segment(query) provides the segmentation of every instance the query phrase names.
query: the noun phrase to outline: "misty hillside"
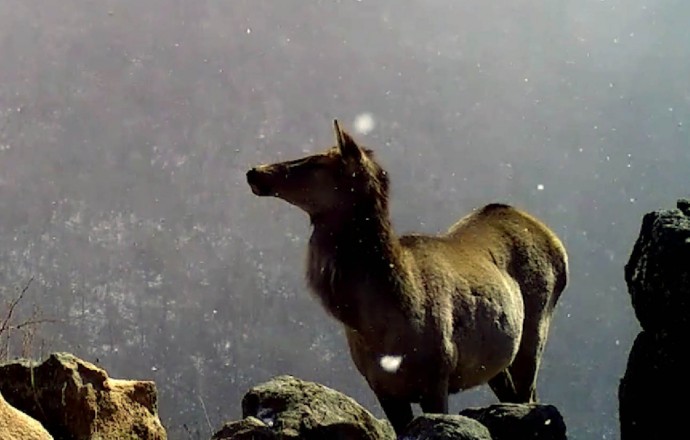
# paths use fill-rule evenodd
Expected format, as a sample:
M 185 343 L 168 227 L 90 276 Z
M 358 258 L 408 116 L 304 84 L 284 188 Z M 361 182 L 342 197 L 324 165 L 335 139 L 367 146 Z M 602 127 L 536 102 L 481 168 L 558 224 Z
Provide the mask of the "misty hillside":
M 42 326 L 30 345 L 33 357 L 55 350 L 68 350 L 107 369 L 111 376 L 156 380 L 161 416 L 171 439 L 206 438 L 223 420 L 240 417 L 239 399 L 250 386 L 279 374 L 292 374 L 348 393 L 379 416 L 383 414 L 367 384 L 352 365 L 342 331 L 309 294 L 303 274 L 309 222 L 302 212 L 280 201 L 254 197 L 245 181 L 245 171 L 260 163 L 291 159 L 332 145 L 331 119 L 337 118 L 364 144 L 373 148 L 392 178 L 392 220 L 398 232 L 440 232 L 472 209 L 492 201 L 508 202 L 540 216 L 563 240 L 570 254 L 570 284 L 558 305 L 539 378 L 539 398 L 560 408 L 573 439 L 618 439 L 616 390 L 637 328 L 622 275 L 644 213 L 668 205 L 690 192 L 690 27 L 690 6 L 678 1 L 601 0 L 458 2 L 430 0 L 405 4 L 391 0 L 232 1 L 128 0 L 42 2 L 35 0 L 0 0 L 0 296 L 9 301 L 33 277 L 20 316 L 36 314 L 55 321 Z M 496 401 L 485 388 L 452 397 L 451 410 Z M 375 123 L 370 133 L 357 132 L 354 120 L 369 113 Z M 8 356 L 22 355 L 21 338 L 13 339 Z

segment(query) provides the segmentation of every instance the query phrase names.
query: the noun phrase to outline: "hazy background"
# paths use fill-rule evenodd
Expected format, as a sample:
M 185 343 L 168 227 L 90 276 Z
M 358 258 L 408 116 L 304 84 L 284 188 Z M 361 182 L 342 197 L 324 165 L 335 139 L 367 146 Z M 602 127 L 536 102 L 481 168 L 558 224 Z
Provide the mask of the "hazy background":
M 690 7 L 679 0 L 450 1 L 160 0 L 63 1 L 0 0 L 0 283 L 5 301 L 34 276 L 19 317 L 29 316 L 35 304 L 44 316 L 61 322 L 44 326 L 33 343 L 35 356 L 64 349 L 105 367 L 113 377 L 153 379 L 158 384 L 161 417 L 172 439 L 206 438 L 225 420 L 240 417 L 239 401 L 247 388 L 274 375 L 288 373 L 345 391 L 381 417 L 375 397 L 351 364 L 341 329 L 308 294 L 302 273 L 309 222 L 300 211 L 276 200 L 254 198 L 245 182 L 246 169 L 261 162 L 293 158 L 331 145 L 331 118 L 338 117 L 349 130 L 358 114 L 370 112 L 376 124 L 372 132 L 355 136 L 374 150 L 392 177 L 392 218 L 397 231 L 439 232 L 476 206 L 492 201 L 511 202 L 540 216 L 563 238 L 571 259 L 571 282 L 558 307 L 539 380 L 540 399 L 561 409 L 572 439 L 618 439 L 617 388 L 637 326 L 625 288 L 623 272 L 644 212 L 674 206 L 675 200 L 690 193 L 690 26 Z M 452 398 L 452 411 L 495 401 L 485 388 Z

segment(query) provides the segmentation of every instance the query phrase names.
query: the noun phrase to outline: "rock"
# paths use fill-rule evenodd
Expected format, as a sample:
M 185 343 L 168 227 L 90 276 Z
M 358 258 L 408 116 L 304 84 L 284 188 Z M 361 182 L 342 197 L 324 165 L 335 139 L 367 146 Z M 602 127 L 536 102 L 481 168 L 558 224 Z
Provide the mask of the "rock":
M 242 401 L 243 420 L 228 423 L 213 436 L 211 440 L 318 440 L 322 439 L 345 440 L 391 440 L 397 437 L 388 420 L 379 420 L 348 396 L 319 384 L 284 375 L 254 387 L 246 393 Z M 497 404 L 486 408 L 465 410 L 459 415 L 437 414 L 422 414 L 414 419 L 399 438 L 406 440 L 442 440 L 446 439 L 463 440 L 566 440 L 566 429 L 563 419 L 557 409 L 550 405 L 528 404 Z
M 348 396 L 320 384 L 301 380 L 292 376 L 283 375 L 252 388 L 244 397 L 242 401 L 243 418 L 254 417 L 270 428 L 282 439 L 304 439 L 363 440 L 394 439 L 395 435 L 392 427 L 387 421 L 377 419 L 368 411 Z M 244 422 L 255 425 L 258 431 L 265 432 L 262 426 L 257 426 L 255 421 Z
M 636 338 L 630 353 L 626 371 L 619 385 L 619 419 L 622 440 L 665 438 L 677 438 L 676 433 L 686 430 L 687 406 L 672 402 L 681 400 L 690 393 L 690 383 L 685 377 L 687 366 L 684 355 L 687 350 L 687 334 L 676 335 L 665 332 L 654 333 L 643 331 Z
M 277 440 L 278 436 L 266 424 L 254 417 L 251 416 L 239 421 L 226 423 L 221 429 L 212 436 L 212 440 Z
M 682 200 L 677 203 L 678 209 L 657 211 L 646 214 L 643 218 L 640 234 L 634 246 L 629 260 L 625 267 L 625 277 L 635 313 L 643 329 L 650 331 L 665 329 L 675 329 L 679 331 L 689 331 L 690 322 L 690 201 Z
M 53 440 L 53 438 L 41 424 L 41 423 L 13 407 L 6 401 L 0 392 L 0 439 L 5 440 Z
M 686 216 L 690 216 L 690 199 L 679 199 L 677 202 L 677 208 L 683 212 Z
M 422 414 L 414 419 L 408 426 L 401 437 L 406 440 L 492 440 L 489 430 L 481 423 L 471 418 L 460 415 Z
M 476 420 L 486 426 L 491 434 L 493 440 L 512 440 L 516 439 L 525 440 L 529 439 L 540 440 L 563 440 L 567 439 L 565 423 L 559 411 L 553 405 L 501 403 L 492 405 L 485 408 L 470 408 L 463 410 L 460 414 Z
M 687 336 L 690 329 L 690 200 L 678 200 L 677 209 L 648 213 L 643 218 L 641 230 L 625 269 L 625 276 L 635 313 L 644 330 L 637 336 L 629 355 L 627 367 L 618 389 L 621 439 L 626 440 L 657 438 L 677 438 L 677 433 L 685 430 L 686 405 L 672 403 L 684 398 L 690 391 L 690 383 L 684 378 L 687 368 L 684 353 L 687 349 Z
M 9 403 L 39 421 L 55 438 L 80 440 L 99 439 L 129 439 L 164 440 L 167 436 L 157 414 L 157 396 L 155 384 L 149 381 L 134 381 L 110 379 L 105 371 L 68 353 L 53 353 L 41 364 L 23 360 L 0 365 L 0 389 Z

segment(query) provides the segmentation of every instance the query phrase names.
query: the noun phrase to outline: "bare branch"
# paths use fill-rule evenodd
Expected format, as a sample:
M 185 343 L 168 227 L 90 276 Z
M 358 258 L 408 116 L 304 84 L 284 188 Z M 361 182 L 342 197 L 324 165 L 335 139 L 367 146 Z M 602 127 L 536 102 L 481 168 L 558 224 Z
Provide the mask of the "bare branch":
M 57 323 L 64 322 L 63 320 L 51 318 L 39 318 L 35 319 L 31 319 L 24 321 L 17 325 L 7 327 L 15 330 L 19 330 L 27 326 L 31 326 L 44 324 L 49 323 Z
M 206 407 L 205 403 L 201 395 L 197 393 L 197 396 L 201 404 L 206 420 L 207 423 L 211 432 L 213 431 L 213 427 L 210 420 Z
M 17 306 L 21 301 L 25 295 L 29 288 L 33 279 L 33 275 L 28 281 L 18 296 L 12 300 L 10 302 L 5 319 L 0 323 L 0 334 L 2 334 L 9 328 L 10 324 L 14 311 Z
M 18 346 L 20 350 L 18 353 L 23 357 L 27 357 L 31 352 L 31 348 L 34 344 L 38 332 L 38 328 L 41 324 L 62 322 L 62 320 L 41 316 L 40 308 L 35 304 L 31 313 L 27 318 L 16 319 L 15 315 L 17 315 L 18 307 L 25 298 L 29 288 L 34 278 L 32 276 L 16 297 L 6 302 L 7 309 L 2 319 L 0 319 L 0 358 L 9 358 L 12 346 L 15 342 L 19 342 Z M 17 324 L 13 321 L 19 321 Z M 14 333 L 16 330 L 19 334 Z

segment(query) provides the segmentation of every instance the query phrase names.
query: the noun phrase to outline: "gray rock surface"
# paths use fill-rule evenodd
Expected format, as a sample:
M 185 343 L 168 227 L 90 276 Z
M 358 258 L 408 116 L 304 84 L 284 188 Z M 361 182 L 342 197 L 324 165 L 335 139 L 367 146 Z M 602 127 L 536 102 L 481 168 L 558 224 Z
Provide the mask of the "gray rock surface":
M 477 421 L 465 416 L 457 415 L 424 414 L 415 418 L 408 426 L 402 436 L 402 440 L 493 440 L 487 427 Z

